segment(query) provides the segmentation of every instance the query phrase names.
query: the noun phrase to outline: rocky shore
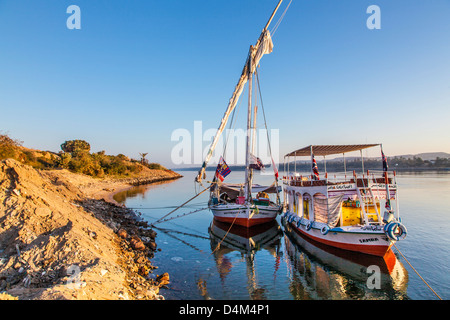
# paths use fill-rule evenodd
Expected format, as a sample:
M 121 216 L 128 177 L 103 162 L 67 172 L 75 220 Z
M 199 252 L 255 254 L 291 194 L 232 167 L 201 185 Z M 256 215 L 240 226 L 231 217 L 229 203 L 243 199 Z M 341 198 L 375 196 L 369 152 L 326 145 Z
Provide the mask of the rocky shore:
M 112 196 L 116 193 L 141 184 L 177 179 L 180 175 L 169 170 L 150 170 L 140 177 L 127 179 L 97 179 L 63 170 L 37 170 L 13 160 L 9 159 L 0 162 L 0 299 L 38 300 L 57 299 L 92 299 L 96 300 L 143 299 L 164 299 L 159 293 L 159 288 L 170 283 L 169 275 L 151 264 L 151 259 L 157 250 L 156 232 L 132 210 L 115 203 Z

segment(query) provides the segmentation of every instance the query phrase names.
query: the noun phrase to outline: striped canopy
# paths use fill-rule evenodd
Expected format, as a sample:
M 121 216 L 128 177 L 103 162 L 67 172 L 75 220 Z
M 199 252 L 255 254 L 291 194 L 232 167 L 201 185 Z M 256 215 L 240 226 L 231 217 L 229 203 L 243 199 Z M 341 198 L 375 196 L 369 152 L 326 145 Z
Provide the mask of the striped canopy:
M 341 154 L 349 152 L 356 151 L 376 146 L 381 144 L 360 144 L 358 145 L 311 145 L 297 150 L 292 152 L 285 155 L 285 157 L 292 156 L 311 156 L 311 151 L 316 156 L 324 156 L 336 154 Z

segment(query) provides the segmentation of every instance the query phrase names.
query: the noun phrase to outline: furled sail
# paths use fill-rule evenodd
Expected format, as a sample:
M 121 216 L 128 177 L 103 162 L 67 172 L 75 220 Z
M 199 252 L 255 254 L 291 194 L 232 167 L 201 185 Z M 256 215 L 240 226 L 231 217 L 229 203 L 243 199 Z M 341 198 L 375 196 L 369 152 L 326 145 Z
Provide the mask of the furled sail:
M 269 31 L 265 28 L 262 32 L 255 46 L 251 46 L 248 57 L 242 72 L 240 78 L 230 99 L 226 110 L 216 134 L 212 142 L 208 152 L 195 180 L 200 183 L 202 180 L 208 163 L 211 158 L 220 136 L 225 128 L 229 117 L 236 106 L 240 96 L 249 77 L 250 73 L 254 73 L 263 55 L 271 53 L 273 49 L 273 45 Z

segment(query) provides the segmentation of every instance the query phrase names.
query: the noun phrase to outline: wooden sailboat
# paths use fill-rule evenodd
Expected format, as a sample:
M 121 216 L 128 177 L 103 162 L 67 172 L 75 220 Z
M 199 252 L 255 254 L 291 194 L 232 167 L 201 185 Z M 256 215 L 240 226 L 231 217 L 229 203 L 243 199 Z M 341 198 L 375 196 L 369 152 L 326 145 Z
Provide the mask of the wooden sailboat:
M 282 1 L 280 0 L 261 33 L 255 45 L 250 47 L 247 59 L 242 72 L 216 134 L 200 170 L 195 180 L 200 184 L 205 177 L 206 167 L 231 114 L 235 108 L 246 83 L 248 83 L 248 101 L 247 124 L 245 178 L 245 183 L 234 185 L 229 185 L 222 183 L 223 177 L 219 174 L 220 167 L 229 169 L 223 159 L 219 163 L 214 179 L 210 187 L 210 196 L 209 207 L 216 220 L 232 223 L 247 227 L 272 221 L 283 210 L 279 198 L 278 173 L 274 167 L 275 182 L 270 186 L 253 185 L 253 172 L 252 159 L 256 159 L 254 155 L 255 143 L 254 138 L 256 134 L 256 113 L 257 107 L 252 105 L 252 93 L 253 77 L 263 55 L 271 53 L 273 49 L 273 44 L 268 28 Z M 268 194 L 276 194 L 276 199 L 272 201 Z

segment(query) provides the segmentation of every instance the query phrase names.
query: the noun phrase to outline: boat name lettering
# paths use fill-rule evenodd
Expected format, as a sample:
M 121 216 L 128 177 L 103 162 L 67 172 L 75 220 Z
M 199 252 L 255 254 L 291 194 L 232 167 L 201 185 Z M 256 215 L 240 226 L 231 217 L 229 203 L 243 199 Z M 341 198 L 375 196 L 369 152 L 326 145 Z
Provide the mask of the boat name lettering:
M 349 189 L 353 189 L 354 187 L 354 185 L 350 184 L 346 185 L 338 185 L 328 186 L 327 190 L 332 190 Z
M 362 243 L 370 242 L 379 241 L 379 239 L 377 238 L 370 238 L 366 239 L 359 239 L 359 242 Z

